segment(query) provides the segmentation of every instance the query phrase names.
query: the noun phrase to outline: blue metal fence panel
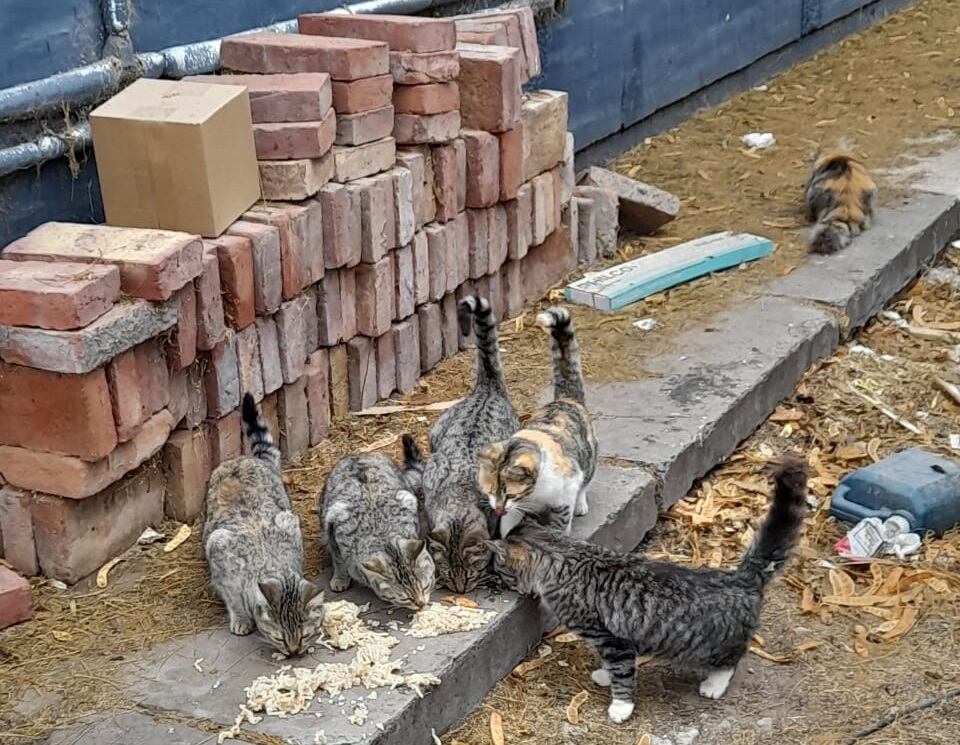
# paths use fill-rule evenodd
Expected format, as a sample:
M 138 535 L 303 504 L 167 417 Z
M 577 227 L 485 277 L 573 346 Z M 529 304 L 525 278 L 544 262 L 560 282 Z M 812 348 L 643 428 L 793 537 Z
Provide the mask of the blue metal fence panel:
M 804 0 L 803 17 L 803 34 L 809 33 L 851 13 L 871 4 L 874 0 Z

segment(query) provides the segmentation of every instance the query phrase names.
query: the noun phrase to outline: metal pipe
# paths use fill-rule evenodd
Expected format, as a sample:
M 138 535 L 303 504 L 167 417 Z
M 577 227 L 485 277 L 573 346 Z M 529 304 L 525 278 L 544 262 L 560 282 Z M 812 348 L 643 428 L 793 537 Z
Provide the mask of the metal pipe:
M 0 90 L 0 122 L 14 121 L 44 114 L 67 105 L 76 105 L 88 102 L 95 96 L 111 92 L 119 86 L 123 69 L 121 62 L 115 56 L 43 79 Z
M 64 156 L 70 151 L 87 147 L 91 143 L 90 122 L 83 122 L 62 135 L 46 135 L 34 141 L 6 148 L 0 150 L 0 178 L 16 171 L 37 166 L 44 162 Z

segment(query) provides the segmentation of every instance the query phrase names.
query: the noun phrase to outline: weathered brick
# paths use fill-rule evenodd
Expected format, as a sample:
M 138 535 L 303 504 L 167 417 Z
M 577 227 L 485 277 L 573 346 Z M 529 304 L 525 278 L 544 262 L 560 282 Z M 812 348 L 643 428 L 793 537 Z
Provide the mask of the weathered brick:
M 332 100 L 330 75 L 323 73 L 294 73 L 290 74 L 256 74 L 223 76 L 209 75 L 187 76 L 182 79 L 189 82 L 214 83 L 246 86 L 248 93 L 253 123 L 308 122 L 321 120 L 330 111 Z
M 419 321 L 417 315 L 413 316 L 395 325 L 393 329 L 396 358 L 396 389 L 402 394 L 410 393 L 417 388 L 420 372 L 420 350 Z
M 342 336 L 343 340 L 347 341 L 358 333 L 357 296 L 357 290 L 356 269 L 351 268 L 340 271 L 340 285 Z
M 456 138 L 460 130 L 461 122 L 460 112 L 455 110 L 443 113 L 428 115 L 402 113 L 395 116 L 393 135 L 398 144 L 402 145 L 425 144 L 440 144 L 449 142 Z
M 454 226 L 454 237 L 456 242 L 457 268 L 457 286 L 462 285 L 469 280 L 470 270 L 470 239 L 468 213 L 461 211 L 453 222 Z
M 225 324 L 217 249 L 213 244 L 204 247 L 202 273 L 194 280 L 197 308 L 197 349 L 204 351 L 209 350 L 222 339 L 225 331 Z
M 280 424 L 279 443 L 282 455 L 288 459 L 293 457 L 303 452 L 310 446 L 310 427 L 306 386 L 306 379 L 304 375 L 297 380 L 282 387 L 277 393 L 278 412 Z
M 397 114 L 407 114 L 430 115 L 444 113 L 459 110 L 460 102 L 459 87 L 455 82 L 410 86 L 395 86 L 393 93 L 393 104 Z
M 333 419 L 340 420 L 350 413 L 350 397 L 348 351 L 347 344 L 341 344 L 328 350 L 330 369 L 329 379 L 330 383 L 330 406 Z
M 215 468 L 222 463 L 240 456 L 243 451 L 243 431 L 242 420 L 240 411 L 236 410 L 221 418 L 207 419 L 205 425 L 205 435 L 209 449 L 210 464 L 211 470 Z M 261 402 L 261 411 L 266 408 Z M 277 433 L 277 429 L 272 429 L 273 434 Z
M 382 259 L 388 249 L 387 227 L 388 217 L 387 182 L 381 179 L 363 178 L 349 184 L 348 189 L 358 198 L 361 205 L 361 261 L 368 263 L 374 263 Z
M 429 301 L 430 297 L 429 246 L 429 240 L 425 231 L 418 231 L 415 235 L 412 245 L 414 272 L 414 297 L 415 305 L 419 306 Z
M 268 395 L 276 391 L 283 383 L 283 375 L 277 326 L 274 317 L 258 317 L 256 321 L 258 336 L 264 393 Z
M 276 205 L 258 204 L 244 215 L 245 220 L 275 227 L 278 232 L 280 252 L 280 266 L 282 286 L 282 300 L 289 300 L 301 293 L 303 289 L 311 284 L 314 267 L 307 239 L 309 215 L 308 211 L 286 209 L 294 205 Z
M 498 204 L 487 210 L 489 223 L 488 236 L 489 246 L 488 250 L 489 258 L 488 275 L 498 272 L 508 257 L 509 246 L 508 225 L 506 210 L 503 205 Z
M 340 270 L 328 271 L 317 287 L 318 345 L 324 347 L 332 346 L 342 341 L 342 320 L 340 286 Z
M 166 441 L 174 425 L 172 414 L 164 409 L 145 421 L 134 437 L 120 445 L 104 458 L 91 462 L 76 457 L 42 452 L 9 446 L 0 446 L 0 472 L 7 483 L 22 489 L 47 493 L 73 499 L 85 499 L 103 490 L 136 468 L 159 451 Z
M 460 248 L 457 238 L 457 225 L 455 220 L 444 224 L 444 230 L 446 234 L 445 243 L 446 250 L 444 261 L 444 268 L 446 277 L 445 286 L 445 292 L 454 292 L 460 283 Z
M 17 571 L 26 576 L 35 576 L 38 572 L 38 567 L 31 506 L 31 494 L 11 486 L 0 487 L 0 533 L 3 537 L 3 558 Z
M 354 265 L 360 261 L 361 251 L 361 229 L 362 221 L 360 200 L 351 200 L 348 188 L 341 184 L 331 183 L 322 188 L 317 198 L 322 209 L 323 246 L 326 268 L 331 269 Z
M 238 330 L 245 328 L 253 322 L 255 315 L 255 281 L 252 243 L 249 239 L 234 235 L 225 235 L 211 243 L 216 247 L 220 273 L 220 282 L 223 294 L 223 301 L 225 320 L 233 329 Z
M 307 322 L 305 318 L 305 314 L 309 300 L 308 296 L 302 295 L 284 303 L 274 317 L 276 322 L 280 353 L 281 369 L 284 383 L 291 384 L 303 375 L 306 359 L 309 353 L 307 346 Z
M 524 162 L 524 139 L 522 122 L 498 135 L 499 151 L 499 185 L 501 202 L 515 199 L 524 180 L 525 169 Z
M 575 157 L 576 153 L 574 133 L 567 131 L 564 154 L 564 159 L 561 165 L 560 172 L 561 182 L 560 199 L 561 205 L 566 206 L 572 197 L 573 191 L 576 185 L 575 164 Z
M 124 442 L 131 438 L 139 429 L 145 418 L 140 394 L 141 388 L 137 358 L 134 350 L 129 350 L 114 358 L 105 368 L 116 427 L 118 441 Z
M 258 160 L 263 198 L 269 200 L 299 201 L 315 195 L 326 183 L 333 179 L 336 171 L 335 155 L 332 151 L 320 157 L 291 160 Z
M 515 260 L 523 259 L 533 241 L 532 211 L 533 207 L 533 193 L 531 185 L 525 184 L 518 191 L 516 199 L 509 201 L 504 204 L 507 219 L 508 253 L 509 258 Z
M 205 497 L 207 481 L 211 472 L 209 447 L 204 429 L 199 428 L 191 430 L 177 430 L 172 433 L 163 449 L 162 459 L 166 488 L 164 504 L 164 511 L 167 517 L 181 522 L 190 523 L 201 514 Z
M 440 304 L 441 312 L 441 331 L 443 358 L 453 357 L 459 350 L 459 336 L 458 303 L 454 293 L 450 293 L 445 296 Z
M 552 233 L 542 245 L 532 248 L 523 260 L 522 268 L 525 304 L 531 304 L 541 298 L 551 288 L 563 281 L 576 264 L 576 259 L 571 249 L 569 233 L 562 227 Z
M 563 220 L 563 208 L 561 204 L 562 180 L 561 169 L 559 166 L 550 172 L 553 179 L 553 224 L 557 226 L 561 225 Z
M 457 212 L 460 213 L 466 209 L 467 197 L 467 150 L 465 141 L 460 137 L 452 143 L 454 147 L 457 159 Z
M 356 292 L 357 326 L 360 333 L 370 337 L 380 336 L 390 327 L 395 308 L 394 291 L 393 264 L 392 259 L 387 256 L 372 264 L 360 264 L 356 269 Z
M 534 178 L 532 182 L 532 244 L 536 246 L 542 244 L 550 234 L 554 232 L 557 226 L 554 204 L 556 200 L 555 189 L 555 184 L 552 172 L 546 172 Z
M 504 301 L 503 314 L 503 320 L 513 319 L 523 314 L 524 306 L 522 266 L 521 261 L 509 260 L 502 269 L 501 285 Z
M 207 416 L 206 390 L 203 380 L 203 369 L 206 363 L 206 359 L 199 359 L 185 371 L 186 377 L 187 408 L 183 420 L 185 426 L 192 429 L 198 427 Z
M 447 291 L 447 274 L 446 265 L 448 253 L 448 243 L 450 236 L 444 225 L 436 224 L 427 225 L 424 230 L 428 243 L 428 265 L 429 293 L 428 297 L 431 302 L 439 301 Z
M 342 14 L 325 13 L 321 14 L 304 14 L 299 17 L 299 33 L 336 37 L 363 39 L 386 43 L 391 50 L 425 53 L 452 50 L 456 45 L 456 28 L 453 20 L 413 16 L 378 14 Z
M 461 111 L 464 128 L 491 132 L 502 132 L 515 126 L 520 119 L 521 101 L 521 83 L 519 51 L 508 47 L 462 44 L 457 47 L 460 54 L 460 75 Z
M 530 78 L 529 71 L 524 52 L 523 39 L 519 20 L 516 16 L 509 14 L 498 15 L 482 14 L 483 15 L 462 17 L 456 20 L 458 43 L 480 43 L 487 45 L 510 47 L 519 50 L 519 61 L 521 73 L 521 82 L 526 83 Z
M 389 56 L 389 68 L 395 83 L 403 85 L 412 85 L 449 82 L 457 80 L 460 74 L 460 55 L 456 50 L 431 53 L 391 52 Z
M 639 233 L 652 233 L 667 223 L 675 219 L 680 209 L 680 201 L 676 196 L 659 188 L 607 170 L 595 167 L 589 169 L 581 179 L 582 184 L 609 190 L 618 196 L 620 223 Z
M 347 343 L 349 394 L 349 407 L 351 411 L 357 411 L 370 407 L 376 403 L 378 394 L 377 369 L 374 340 L 363 336 L 357 336 Z
M 259 343 L 259 335 L 255 324 L 236 334 L 237 356 L 241 395 L 245 393 L 250 393 L 258 403 L 265 395 Z
M 489 226 L 490 222 L 488 213 L 484 210 L 467 210 L 470 242 L 469 247 L 469 278 L 474 279 L 479 279 L 487 273 L 490 265 L 489 240 Z
M 209 417 L 222 417 L 239 406 L 241 396 L 236 335 L 228 333 L 224 340 L 210 351 L 204 371 L 204 383 L 207 401 L 207 412 Z
M 532 93 L 525 97 L 522 108 L 523 136 L 524 181 L 528 181 L 541 174 L 552 169 L 564 161 L 567 142 L 568 108 L 568 95 L 564 92 L 541 90 Z
M 332 85 L 334 109 L 340 114 L 346 114 L 357 113 L 381 108 L 390 104 L 394 85 L 393 77 L 389 74 L 350 81 L 334 81 Z
M 598 187 L 584 186 L 577 186 L 574 191 L 575 196 L 592 200 L 594 204 L 593 208 L 596 232 L 596 249 L 599 257 L 608 258 L 616 254 L 618 247 L 619 217 L 618 212 L 618 197 L 615 192 Z
M 309 425 L 309 443 L 311 447 L 318 445 L 326 438 L 329 429 L 331 412 L 330 403 L 329 358 L 327 350 L 323 349 L 313 353 L 308 359 L 305 375 L 305 379 Z
M 396 217 L 396 199 L 394 189 L 394 185 L 391 174 L 392 170 L 372 177 L 382 183 L 386 200 L 387 211 L 386 228 L 387 246 L 388 250 L 398 247 L 398 235 Z
M 4 566 L 0 566 L 0 630 L 4 629 L 32 618 L 32 590 L 29 582 Z
M 302 242 L 302 253 L 309 268 L 309 285 L 322 279 L 325 273 L 325 256 L 323 242 L 322 206 L 317 199 L 309 199 L 298 204 L 289 204 L 281 205 L 281 209 L 290 216 L 292 225 L 299 235 Z
M 185 417 L 190 406 L 188 390 L 188 367 L 171 373 L 169 382 L 170 394 L 170 401 L 168 402 L 167 409 L 171 414 L 174 428 L 177 428 L 180 423 Z
M 466 207 L 476 209 L 491 207 L 499 201 L 500 195 L 500 146 L 497 136 L 489 133 L 471 130 L 464 130 L 461 135 L 466 147 Z
M 379 398 L 384 399 L 389 398 L 397 386 L 397 364 L 395 340 L 392 328 L 375 340 L 375 346 L 377 366 L 377 383 Z
M 395 284 L 395 300 L 396 304 L 394 315 L 395 319 L 405 319 L 415 312 L 415 293 L 414 248 L 409 245 L 391 252 L 394 263 L 393 271 Z
M 303 311 L 306 343 L 306 350 L 308 356 L 318 349 L 319 345 L 319 320 L 317 314 L 317 293 L 315 287 L 309 287 L 304 293 L 306 300 Z
M 486 289 L 486 293 L 495 317 L 499 320 L 505 318 L 505 305 L 504 290 L 500 271 L 499 270 L 487 276 Z
M 417 309 L 420 337 L 420 356 L 421 372 L 425 374 L 439 363 L 443 357 L 443 345 L 441 308 L 439 304 L 430 302 Z
M 335 172 L 333 180 L 341 183 L 345 183 L 376 174 L 389 169 L 394 165 L 396 158 L 396 142 L 391 136 L 380 140 L 355 147 L 343 146 L 335 146 L 332 150 L 335 162 Z
M 521 42 L 528 73 L 531 78 L 539 76 L 542 72 L 534 12 L 530 6 L 523 6 L 515 8 L 502 8 L 494 12 L 483 12 L 478 19 L 487 22 L 491 22 L 515 18 L 519 23 Z M 477 18 L 477 16 L 457 16 L 454 20 L 458 22 L 464 18 Z
M 397 163 L 411 173 L 411 198 L 413 203 L 414 221 L 414 230 L 419 230 L 426 223 L 432 221 L 435 215 L 435 205 L 433 193 L 433 183 L 432 160 L 429 148 L 404 148 L 397 151 Z M 429 174 L 427 170 L 429 163 Z
M 321 120 L 309 121 L 254 124 L 253 129 L 256 152 L 258 158 L 265 161 L 299 159 L 314 159 L 321 158 L 328 153 L 338 135 L 338 118 L 331 108 Z
M 261 222 L 260 213 L 247 213 L 252 220 L 237 221 L 228 228 L 228 234 L 244 237 L 251 241 L 254 273 L 254 289 L 255 309 L 257 314 L 268 315 L 276 311 L 283 299 L 284 280 L 280 230 L 274 225 Z M 288 280 L 295 280 L 295 273 Z
M 389 71 L 388 47 L 385 43 L 297 34 L 277 34 L 270 31 L 225 38 L 221 44 L 221 64 L 224 69 L 241 72 L 270 74 L 279 73 L 328 72 L 334 80 L 354 80 L 383 74 Z
M 141 410 L 143 419 L 145 420 L 168 405 L 170 398 L 169 372 L 162 343 L 158 338 L 143 343 L 134 348 L 134 352 L 138 370 L 138 377 L 141 388 Z
M 72 262 L 116 265 L 120 270 L 121 290 L 126 294 L 149 300 L 165 300 L 201 273 L 202 244 L 196 237 L 185 233 L 160 230 L 50 222 L 40 226 L 5 248 L 3 254 L 4 259 Z
M 394 116 L 394 109 L 391 104 L 380 108 L 351 114 L 338 114 L 336 118 L 336 144 L 343 146 L 357 146 L 377 141 L 390 136 L 393 130 Z
M 458 192 L 458 178 L 457 153 L 454 145 L 444 145 L 432 148 L 432 161 L 434 176 L 434 193 L 436 204 L 436 219 L 440 222 L 446 222 L 455 218 L 458 212 L 457 196 Z
M 395 247 L 407 246 L 412 240 L 416 227 L 414 181 L 411 171 L 405 168 L 395 168 L 388 172 L 393 188 L 393 221 L 396 227 L 396 234 Z
M 28 261 L 0 261 L 0 325 L 25 326 L 54 330 L 69 330 L 84 327 L 111 309 L 120 296 L 120 273 L 118 267 L 107 265 L 94 265 L 64 262 Z

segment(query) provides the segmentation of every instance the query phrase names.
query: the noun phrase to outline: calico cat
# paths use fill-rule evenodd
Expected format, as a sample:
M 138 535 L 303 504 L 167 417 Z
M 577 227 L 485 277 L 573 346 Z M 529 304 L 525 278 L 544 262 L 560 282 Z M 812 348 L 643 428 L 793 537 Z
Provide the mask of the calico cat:
M 477 345 L 477 360 L 475 382 L 469 395 L 440 416 L 430 432 L 431 455 L 424 468 L 422 478 L 425 511 L 429 525 L 428 543 L 436 565 L 438 581 L 453 592 L 463 593 L 473 591 L 484 576 L 491 556 L 485 542 L 490 536 L 491 524 L 476 482 L 477 450 L 489 443 L 509 437 L 520 425 L 507 393 L 499 351 L 497 322 L 488 300 L 470 295 L 459 302 L 458 313 L 461 333 L 466 337 L 475 326 Z
M 806 509 L 806 463 L 792 453 L 783 457 L 776 473 L 774 495 L 770 509 L 753 542 L 736 569 L 697 569 L 647 559 L 639 554 L 622 555 L 589 543 L 578 541 L 533 524 L 525 524 L 507 540 L 492 542 L 494 569 L 510 587 L 538 597 L 559 623 L 583 637 L 599 655 L 602 665 L 592 676 L 597 685 L 612 687 L 613 697 L 607 715 L 618 724 L 631 716 L 634 708 L 634 673 L 636 656 L 651 656 L 666 660 L 679 670 L 697 675 L 701 679 L 700 694 L 713 700 L 722 696 L 758 625 L 765 586 L 783 566 L 798 537 Z
M 830 152 L 818 158 L 805 188 L 805 209 L 807 220 L 816 223 L 810 237 L 811 251 L 820 254 L 832 254 L 846 247 L 854 237 L 869 227 L 874 215 L 874 204 L 876 186 L 863 164 L 849 154 L 841 152 Z
M 500 535 L 505 538 L 522 520 L 525 515 L 533 515 L 549 526 L 569 533 L 574 515 L 585 515 L 588 511 L 586 489 L 596 470 L 597 445 L 590 417 L 585 406 L 585 396 L 580 354 L 569 310 L 558 306 L 538 314 L 537 323 L 551 334 L 551 349 L 553 360 L 554 400 L 534 415 L 523 428 L 509 439 L 492 444 L 482 449 L 479 455 L 479 486 L 497 515 L 501 516 Z
M 434 587 L 435 573 L 434 564 L 424 540 L 420 539 L 419 508 L 418 501 L 403 471 L 393 460 L 382 454 L 364 454 L 341 458 L 327 477 L 319 508 L 333 570 L 330 588 L 335 592 L 344 592 L 354 580 L 368 587 L 385 602 L 405 608 L 420 609 L 426 605 Z
M 213 472 L 206 495 L 203 542 L 213 586 L 227 608 L 231 632 L 237 635 L 247 635 L 256 628 L 267 642 L 286 655 L 300 655 L 321 632 L 324 615 L 323 594 L 318 587 L 303 577 L 304 550 L 299 520 L 293 511 L 280 474 L 280 454 L 252 396 L 248 393 L 243 397 L 242 418 L 252 454 L 225 462 Z

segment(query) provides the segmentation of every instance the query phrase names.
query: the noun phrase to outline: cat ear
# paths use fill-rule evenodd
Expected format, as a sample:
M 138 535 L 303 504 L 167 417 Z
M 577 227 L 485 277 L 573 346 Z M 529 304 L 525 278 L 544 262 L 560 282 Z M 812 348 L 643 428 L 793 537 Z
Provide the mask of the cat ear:
M 425 541 L 417 539 L 418 540 L 402 540 L 397 543 L 406 561 L 411 564 L 415 562 L 425 547 Z
M 428 537 L 430 541 L 439 544 L 445 548 L 448 547 L 450 538 L 448 531 L 442 528 L 430 533 Z
M 258 583 L 260 591 L 270 606 L 275 607 L 279 606 L 283 590 L 281 581 L 275 577 L 266 577 Z
M 319 587 L 315 584 L 305 579 L 301 579 L 299 585 L 299 589 L 302 603 L 306 606 L 310 605 L 319 595 L 319 602 L 323 602 L 323 597 Z
M 468 549 L 483 546 L 489 538 L 489 533 L 481 530 L 473 530 L 465 535 L 463 539 L 463 548 Z
M 488 540 L 484 542 L 487 547 L 499 561 L 504 562 L 506 561 L 507 555 L 506 544 L 502 541 L 492 541 Z
M 491 467 L 500 460 L 505 450 L 506 442 L 496 442 L 488 445 L 480 449 L 478 453 L 478 460 L 481 466 Z
M 380 576 L 384 576 L 386 573 L 386 565 L 382 557 L 379 555 L 371 559 L 362 562 L 362 567 L 368 572 Z

